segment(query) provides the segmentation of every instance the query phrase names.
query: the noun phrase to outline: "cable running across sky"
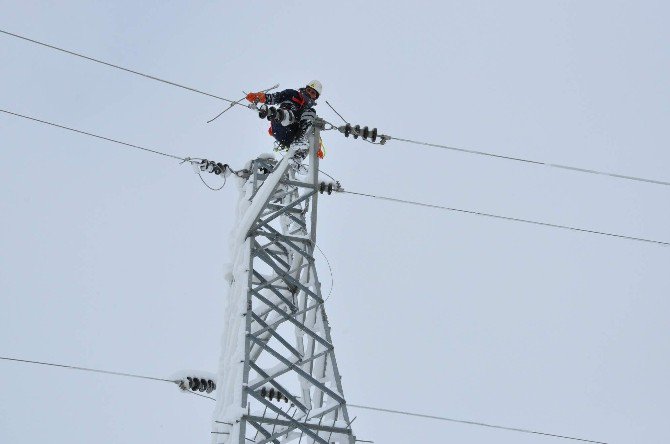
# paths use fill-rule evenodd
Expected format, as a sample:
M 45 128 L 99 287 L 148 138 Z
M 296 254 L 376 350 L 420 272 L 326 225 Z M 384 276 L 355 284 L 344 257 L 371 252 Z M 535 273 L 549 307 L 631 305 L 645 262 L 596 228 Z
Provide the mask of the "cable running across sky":
M 16 113 L 2 109 L 0 109 L 0 112 L 17 117 L 52 126 L 96 138 L 104 140 L 140 150 L 183 161 L 185 161 L 185 158 L 163 152 L 156 150 L 125 142 L 103 136 L 98 135 L 66 126 L 43 120 L 37 118 Z
M 479 422 L 455 419 L 437 416 L 414 413 L 369 406 L 349 404 L 351 407 L 388 413 L 400 414 L 407 416 L 422 417 L 428 419 L 447 421 L 465 424 L 523 433 L 535 434 L 564 439 L 599 444 L 608 444 L 604 442 L 591 440 L 524 429 L 488 424 Z M 70 365 L 52 363 L 22 359 L 0 356 L 0 360 L 39 365 L 56 367 L 110 375 L 174 383 L 178 383 L 178 381 L 149 376 L 106 370 L 88 368 Z M 188 393 L 203 397 L 211 400 L 215 400 L 215 398 L 197 393 L 186 391 Z
M 385 196 L 380 196 L 366 193 L 349 191 L 337 191 L 346 194 L 357 195 L 371 198 L 444 210 L 483 216 L 511 221 L 544 226 L 546 227 L 562 229 L 625 239 L 642 242 L 651 243 L 666 246 L 670 246 L 670 242 L 656 240 L 636 237 L 599 231 L 530 220 L 462 209 L 406 200 Z M 184 158 L 152 149 L 83 131 L 51 122 L 1 109 L 0 112 L 14 116 L 63 129 L 137 149 L 167 157 L 173 158 L 185 162 L 196 159 L 188 157 Z
M 394 202 L 443 210 L 463 213 L 505 220 L 561 229 L 613 237 L 635 241 L 650 243 L 666 246 L 670 246 L 670 242 L 661 241 L 611 233 L 587 229 L 524 219 L 493 214 L 469 210 L 455 208 L 437 205 L 407 200 L 352 191 L 343 190 L 338 192 Z
M 608 172 L 597 170 L 558 164 L 487 152 L 432 143 L 404 138 L 389 136 L 388 140 L 395 140 L 400 142 L 455 151 L 472 154 L 542 166 L 578 172 L 587 174 L 607 176 L 612 178 L 635 181 L 664 186 L 670 186 L 670 182 L 636 176 Z M 4 30 L 0 29 L 0 33 L 51 49 L 133 74 L 193 92 L 228 102 L 231 106 L 223 112 L 236 105 L 246 108 L 248 107 L 237 101 L 222 97 L 208 92 L 150 75 L 141 72 L 79 53 L 36 40 Z

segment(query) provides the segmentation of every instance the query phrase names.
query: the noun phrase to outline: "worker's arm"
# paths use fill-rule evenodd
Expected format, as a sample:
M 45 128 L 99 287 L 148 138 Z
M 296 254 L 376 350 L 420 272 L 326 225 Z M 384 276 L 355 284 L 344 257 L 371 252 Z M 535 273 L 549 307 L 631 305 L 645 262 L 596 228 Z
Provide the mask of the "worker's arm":
M 265 94 L 265 103 L 272 105 L 279 104 L 286 101 L 290 101 L 294 97 L 298 97 L 298 92 L 292 89 L 288 89 L 281 92 Z

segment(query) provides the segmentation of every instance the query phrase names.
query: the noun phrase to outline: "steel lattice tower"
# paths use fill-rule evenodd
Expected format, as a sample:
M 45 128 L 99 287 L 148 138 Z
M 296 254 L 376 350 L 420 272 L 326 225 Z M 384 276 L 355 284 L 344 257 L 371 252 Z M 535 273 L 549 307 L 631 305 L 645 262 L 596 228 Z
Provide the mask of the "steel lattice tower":
M 217 405 L 213 420 L 212 442 L 218 444 L 271 443 L 300 442 L 326 444 L 355 442 L 347 410 L 314 259 L 315 240 L 319 189 L 317 153 L 323 121 L 317 119 L 306 135 L 309 165 L 295 162 L 296 147 L 292 147 L 280 162 L 265 157 L 251 162 L 250 175 L 242 189 L 243 195 L 238 206 L 238 226 L 230 240 L 238 246 L 234 253 L 229 294 L 226 303 L 222 353 L 218 380 Z

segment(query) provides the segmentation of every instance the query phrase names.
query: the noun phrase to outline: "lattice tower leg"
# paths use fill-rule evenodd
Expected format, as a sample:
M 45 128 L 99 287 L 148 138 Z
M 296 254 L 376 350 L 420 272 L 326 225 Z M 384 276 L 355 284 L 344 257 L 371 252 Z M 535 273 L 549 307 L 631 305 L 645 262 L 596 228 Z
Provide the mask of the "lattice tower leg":
M 336 443 L 354 444 L 355 440 L 351 427 L 314 260 L 318 187 L 318 151 L 319 130 L 316 124 L 309 133 L 307 147 L 292 147 L 281 162 L 261 157 L 252 162 L 251 176 L 241 188 L 243 195 L 238 206 L 238 226 L 231 237 L 234 253 L 230 287 L 224 313 L 225 322 L 217 388 L 217 404 L 213 420 L 212 443 L 223 444 L 304 442 L 325 444 Z M 307 148 L 309 155 L 308 167 L 293 160 L 297 150 Z

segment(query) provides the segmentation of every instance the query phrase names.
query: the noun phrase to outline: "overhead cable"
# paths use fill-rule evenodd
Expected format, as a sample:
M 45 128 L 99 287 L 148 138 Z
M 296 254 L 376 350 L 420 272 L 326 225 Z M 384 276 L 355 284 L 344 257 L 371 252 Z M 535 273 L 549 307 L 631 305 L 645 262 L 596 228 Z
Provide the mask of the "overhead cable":
M 408 200 L 351 191 L 341 190 L 339 192 L 399 203 L 425 207 L 436 209 L 475 215 L 511 221 L 537 225 L 548 227 L 575 231 L 606 236 L 625 239 L 635 241 L 650 243 L 666 246 L 670 246 L 670 242 L 661 241 L 605 232 L 563 225 L 549 223 L 487 213 L 444 206 L 431 204 Z
M 174 383 L 179 382 L 172 380 L 142 375 L 113 371 L 89 368 L 70 365 L 52 363 L 14 358 L 0 356 L 0 360 L 11 361 L 32 364 L 56 367 L 78 370 L 82 371 L 113 375 L 118 376 L 137 378 L 146 380 L 150 380 Z
M 450 418 L 446 417 L 422 414 L 404 411 L 359 405 L 347 403 L 348 408 L 349 407 L 396 414 L 445 421 L 478 426 L 497 429 L 540 435 L 558 438 L 577 441 L 599 444 L 608 444 L 604 442 L 555 434 L 554 434 L 526 429 L 515 428 L 511 427 L 495 425 L 479 422 Z
M 607 172 L 596 170 L 551 163 L 475 150 L 462 148 L 391 136 L 387 136 L 388 140 L 392 140 L 425 146 L 502 159 L 573 171 L 590 174 L 608 176 L 614 178 L 636 181 L 659 185 L 670 186 L 670 182 L 640 177 Z M 0 33 L 78 57 L 140 76 L 184 89 L 193 92 L 228 102 L 231 106 L 238 105 L 247 108 L 237 101 L 226 98 L 191 87 L 150 75 L 128 68 L 98 59 L 36 40 L 0 29 Z M 346 121 L 329 103 L 327 103 L 342 119 Z
M 77 133 L 120 144 L 125 146 L 168 157 L 183 161 L 189 160 L 188 159 L 156 150 L 129 143 L 106 137 L 58 124 L 33 117 L 1 109 L 0 112 L 48 125 L 67 130 Z
M 562 229 L 582 232 L 643 242 L 657 244 L 665 246 L 670 246 L 670 242 L 661 241 L 618 234 L 549 223 L 518 218 L 498 215 L 470 210 L 461 209 L 431 204 L 366 193 L 342 190 L 337 191 L 343 193 L 362 196 L 376 199 L 437 209 L 483 216 L 500 219 Z M 0 112 L 75 132 L 130 147 L 172 158 L 180 160 L 183 162 L 191 161 L 194 159 L 188 158 L 184 158 L 152 149 L 83 131 L 24 115 L 0 109 Z
M 418 417 L 437 420 L 454 422 L 503 430 L 534 434 L 564 439 L 600 444 L 608 444 L 604 442 L 584 439 L 567 436 L 548 433 L 525 429 L 494 425 L 481 422 L 462 420 L 432 415 L 421 414 L 362 405 L 351 404 L 347 403 L 347 406 L 357 408 L 389 413 Z M 17 362 L 49 366 L 93 372 L 118 376 L 130 377 L 174 383 L 178 383 L 179 381 L 128 373 L 80 367 L 76 366 L 50 363 L 45 362 L 21 359 L 0 356 L 0 360 L 12 361 Z M 215 401 L 215 398 L 188 391 L 187 392 Z
M 128 68 L 108 62 L 98 59 L 76 52 L 65 49 L 10 32 L 0 29 L 0 33 L 17 38 L 71 55 L 114 68 L 143 77 L 187 90 L 234 104 L 236 101 L 232 100 L 210 93 L 198 89 L 174 82 L 150 75 Z
M 526 163 L 567 170 L 591 174 L 608 176 L 614 178 L 623 179 L 667 186 L 670 186 L 670 182 L 633 176 L 619 174 L 590 169 L 581 168 L 521 158 L 468 149 L 460 148 L 444 145 L 430 143 L 389 136 L 389 140 L 395 140 L 420 145 L 450 150 L 479 155 Z

